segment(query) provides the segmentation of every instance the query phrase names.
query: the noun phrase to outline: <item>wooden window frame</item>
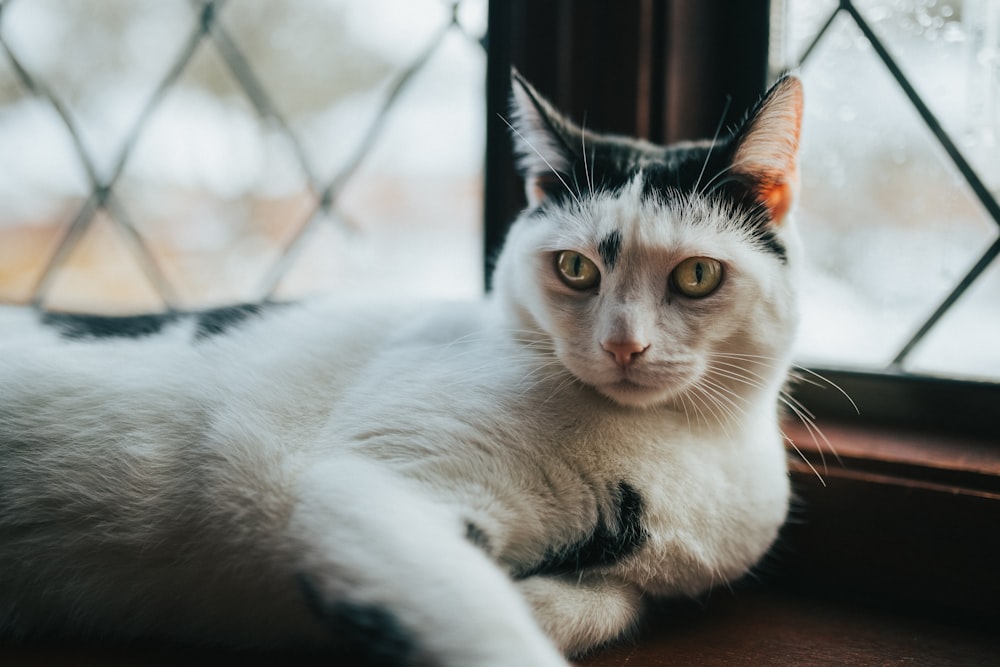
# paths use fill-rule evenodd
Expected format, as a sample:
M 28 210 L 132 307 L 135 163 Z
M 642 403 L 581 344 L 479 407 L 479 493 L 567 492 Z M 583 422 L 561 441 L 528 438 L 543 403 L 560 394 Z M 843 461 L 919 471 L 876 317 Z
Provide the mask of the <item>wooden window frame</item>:
M 797 398 L 812 411 L 828 442 L 803 426 L 789 423 L 791 474 L 797 498 L 792 517 L 767 565 L 766 580 L 780 586 L 934 613 L 959 613 L 992 623 L 1000 619 L 1000 566 L 1000 466 L 1000 437 L 993 416 L 1000 408 L 1000 385 L 831 368 L 813 369 L 844 389 L 861 408 L 860 416 L 838 390 L 804 381 L 794 385 Z M 729 97 L 728 123 L 740 115 L 766 88 L 770 2 L 766 0 L 733 3 L 722 0 L 554 0 L 490 2 L 487 79 L 487 150 L 485 208 L 487 274 L 508 226 L 524 203 L 520 182 L 513 170 L 508 130 L 497 116 L 507 115 L 510 65 L 516 66 L 553 102 L 590 128 L 640 136 L 659 142 L 711 136 Z

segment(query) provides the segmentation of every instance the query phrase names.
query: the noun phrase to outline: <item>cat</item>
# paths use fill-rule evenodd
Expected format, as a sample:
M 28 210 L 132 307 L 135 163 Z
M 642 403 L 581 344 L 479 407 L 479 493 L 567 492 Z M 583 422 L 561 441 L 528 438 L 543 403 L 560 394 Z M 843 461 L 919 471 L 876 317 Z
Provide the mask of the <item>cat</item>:
M 203 312 L 111 318 L 4 308 L 0 323 L 0 638 L 60 637 L 147 638 L 248 647 L 319 646 L 367 665 L 557 666 L 630 633 L 648 598 L 697 595 L 746 574 L 770 548 L 789 508 L 789 485 L 778 408 L 797 322 L 796 237 L 790 213 L 796 190 L 803 87 L 794 76 L 780 79 L 734 130 L 717 139 L 669 146 L 582 130 L 514 72 L 510 126 L 528 198 L 496 261 L 493 290 L 479 303 L 344 306 L 328 300 L 246 305 Z

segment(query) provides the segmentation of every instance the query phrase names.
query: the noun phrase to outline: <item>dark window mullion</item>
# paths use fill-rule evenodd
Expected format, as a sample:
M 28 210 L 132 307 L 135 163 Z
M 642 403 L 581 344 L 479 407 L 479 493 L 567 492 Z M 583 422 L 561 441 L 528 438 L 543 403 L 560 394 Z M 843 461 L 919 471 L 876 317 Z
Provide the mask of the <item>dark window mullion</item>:
M 951 308 L 973 283 L 989 266 L 1000 253 L 1000 239 L 999 237 L 953 290 L 947 296 L 909 339 L 890 364 L 890 370 L 901 370 L 903 364 L 914 349 L 925 337 L 937 323 Z

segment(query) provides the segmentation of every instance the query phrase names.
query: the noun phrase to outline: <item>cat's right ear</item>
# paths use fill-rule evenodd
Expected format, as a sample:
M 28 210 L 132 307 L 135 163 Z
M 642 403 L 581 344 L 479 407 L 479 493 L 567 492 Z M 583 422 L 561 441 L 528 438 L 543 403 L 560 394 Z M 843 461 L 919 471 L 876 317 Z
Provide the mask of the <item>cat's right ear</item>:
M 582 131 L 562 115 L 527 82 L 515 68 L 511 71 L 511 118 L 509 124 L 513 133 L 514 149 L 518 170 L 524 180 L 527 198 L 530 206 L 536 206 L 556 192 L 569 189 L 568 182 L 577 157 L 572 147 L 574 141 L 579 142 Z

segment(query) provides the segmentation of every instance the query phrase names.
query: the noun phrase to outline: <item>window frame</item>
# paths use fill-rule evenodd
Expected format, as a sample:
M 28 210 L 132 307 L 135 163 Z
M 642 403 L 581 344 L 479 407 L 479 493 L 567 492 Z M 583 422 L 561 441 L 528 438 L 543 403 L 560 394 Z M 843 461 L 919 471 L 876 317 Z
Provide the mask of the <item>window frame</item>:
M 788 423 L 790 465 L 801 521 L 789 522 L 778 545 L 770 580 L 792 588 L 929 611 L 958 610 L 979 618 L 1000 619 L 994 600 L 1000 592 L 1000 575 L 988 563 L 1000 561 L 1000 536 L 982 528 L 1000 521 L 1000 443 L 992 418 L 1000 403 L 1000 384 L 916 375 L 894 365 L 881 372 L 832 367 L 807 369 L 791 388 L 830 440 L 828 444 L 803 427 Z M 487 129 L 485 211 L 486 280 L 507 228 L 525 202 L 513 167 L 507 129 L 496 117 L 507 114 L 510 65 L 516 66 L 562 109 L 591 128 L 643 136 L 657 142 L 711 136 L 726 95 L 732 98 L 729 114 L 741 114 L 766 88 L 770 19 L 770 0 L 741 1 L 738 17 L 733 4 L 718 0 L 629 0 L 614 4 L 614 15 L 598 0 L 543 3 L 514 0 L 490 3 L 487 76 Z M 829 453 L 829 446 L 852 452 L 837 462 Z M 828 380 L 815 382 L 815 372 Z

